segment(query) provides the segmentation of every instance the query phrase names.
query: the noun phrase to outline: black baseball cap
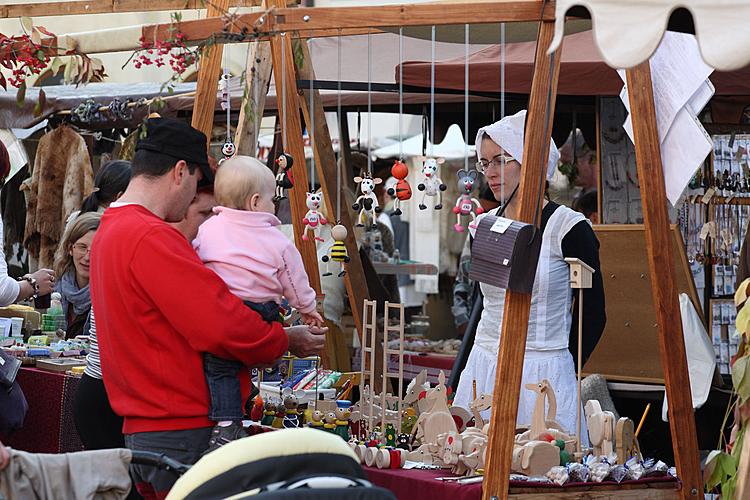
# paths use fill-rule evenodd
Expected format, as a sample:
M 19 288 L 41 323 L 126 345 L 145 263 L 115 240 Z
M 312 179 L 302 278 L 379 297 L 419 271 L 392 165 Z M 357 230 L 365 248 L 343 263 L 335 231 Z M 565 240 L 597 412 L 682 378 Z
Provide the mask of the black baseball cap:
M 159 117 L 146 120 L 146 135 L 139 139 L 134 150 L 147 150 L 166 155 L 185 162 L 198 165 L 203 177 L 197 187 L 213 186 L 214 176 L 209 164 L 207 152 L 207 136 L 181 120 Z

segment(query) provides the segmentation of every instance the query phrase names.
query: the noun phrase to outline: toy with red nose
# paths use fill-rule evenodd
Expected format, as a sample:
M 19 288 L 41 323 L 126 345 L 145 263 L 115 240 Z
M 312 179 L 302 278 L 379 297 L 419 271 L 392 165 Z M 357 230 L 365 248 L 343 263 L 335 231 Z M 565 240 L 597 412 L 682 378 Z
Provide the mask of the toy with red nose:
M 478 200 L 471 196 L 478 175 L 476 171 L 468 171 L 460 170 L 458 173 L 458 188 L 461 193 L 454 206 L 453 211 L 456 215 L 456 223 L 453 228 L 458 232 L 464 232 L 464 228 L 461 222 L 461 216 L 471 216 L 470 228 L 475 228 L 476 215 L 483 213 L 483 209 Z

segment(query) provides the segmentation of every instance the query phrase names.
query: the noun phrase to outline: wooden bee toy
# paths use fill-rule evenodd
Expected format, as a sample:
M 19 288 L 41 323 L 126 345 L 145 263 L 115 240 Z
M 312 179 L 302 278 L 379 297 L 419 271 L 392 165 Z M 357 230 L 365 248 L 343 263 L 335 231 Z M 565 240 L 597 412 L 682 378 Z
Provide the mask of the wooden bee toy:
M 293 165 L 293 157 L 287 153 L 283 153 L 274 161 L 277 165 L 276 186 L 274 201 L 278 201 L 285 198 L 284 193 L 285 189 L 291 189 L 293 186 L 293 179 L 290 171 Z
M 408 168 L 404 163 L 397 159 L 391 169 L 391 175 L 398 180 L 397 181 L 396 185 L 388 189 L 387 193 L 395 198 L 393 215 L 401 215 L 400 202 L 408 200 L 412 197 L 412 191 L 411 187 L 406 179 L 408 175 Z
M 332 261 L 341 263 L 341 269 L 338 275 L 340 277 L 344 276 L 346 272 L 344 265 L 350 261 L 345 244 L 345 240 L 348 234 L 347 230 L 343 225 L 337 224 L 332 228 L 331 233 L 334 243 L 327 255 L 324 255 L 321 260 L 326 264 L 326 269 L 323 276 L 331 276 L 330 267 L 330 262 Z

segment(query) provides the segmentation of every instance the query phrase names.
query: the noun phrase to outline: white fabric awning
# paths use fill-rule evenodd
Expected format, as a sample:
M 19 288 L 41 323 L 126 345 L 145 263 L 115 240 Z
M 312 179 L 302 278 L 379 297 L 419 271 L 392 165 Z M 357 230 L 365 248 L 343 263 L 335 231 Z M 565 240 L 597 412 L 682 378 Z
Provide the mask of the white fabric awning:
M 671 14 L 676 8 L 684 7 L 691 13 L 701 53 L 706 63 L 720 71 L 736 70 L 750 64 L 750 32 L 744 24 L 750 16 L 750 1 L 742 0 L 557 0 L 555 36 L 550 47 L 550 52 L 556 49 L 562 40 L 566 14 L 570 8 L 580 6 L 589 10 L 592 20 L 594 39 L 605 61 L 613 68 L 630 68 L 648 59 L 659 45 L 667 26 Z
M 456 124 L 452 124 L 447 131 L 444 139 L 442 142 L 431 147 L 430 140 L 427 141 L 427 151 L 428 155 L 436 157 L 441 157 L 447 160 L 463 159 L 466 155 L 467 150 L 470 158 L 475 156 L 475 146 L 471 145 L 466 146 L 460 126 Z M 375 158 L 396 158 L 401 154 L 405 157 L 422 156 L 423 134 L 418 134 L 399 143 L 392 144 L 388 146 L 374 150 L 372 153 Z

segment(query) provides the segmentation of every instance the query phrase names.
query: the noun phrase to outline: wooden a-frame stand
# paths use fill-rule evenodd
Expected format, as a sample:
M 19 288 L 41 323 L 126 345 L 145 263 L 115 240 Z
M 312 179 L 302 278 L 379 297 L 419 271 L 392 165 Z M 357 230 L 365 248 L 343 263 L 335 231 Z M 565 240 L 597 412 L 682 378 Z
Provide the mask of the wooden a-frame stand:
M 287 133 L 290 143 L 283 146 L 297 159 L 304 159 L 299 111 L 301 104 L 296 98 L 291 38 L 334 36 L 375 28 L 476 23 L 532 21 L 540 23 L 533 80 L 528 109 L 521 185 L 518 194 L 521 208 L 519 221 L 533 222 L 537 181 L 545 172 L 556 91 L 560 48 L 550 57 L 545 52 L 552 38 L 554 18 L 554 2 L 539 0 L 507 0 L 476 2 L 481 9 L 458 2 L 335 8 L 285 8 L 281 0 L 274 0 L 272 13 L 243 14 L 238 18 L 241 22 L 260 25 L 260 30 L 271 34 L 262 38 L 271 40 L 274 68 L 280 68 L 281 33 L 286 32 L 287 67 L 275 72 L 277 89 L 281 89 L 281 78 L 287 78 L 287 108 L 279 113 L 287 116 Z M 635 139 L 637 164 L 644 215 L 653 298 L 657 315 L 660 352 L 669 404 L 669 418 L 676 465 L 681 484 L 680 497 L 697 498 L 703 492 L 687 365 L 674 273 L 665 187 L 660 154 L 649 62 L 627 70 L 627 77 Z M 508 497 L 508 483 L 531 296 L 507 292 L 493 404 L 493 412 L 483 494 L 485 499 Z M 180 27 L 192 42 L 203 40 L 220 30 L 223 21 L 217 16 L 202 20 L 183 22 Z M 295 170 L 295 187 L 291 194 L 295 231 L 299 235 L 308 179 L 304 168 Z M 328 143 L 318 139 L 319 126 L 316 130 L 316 157 L 326 201 L 330 207 L 331 170 Z M 312 285 L 320 290 L 314 245 L 298 242 Z M 215 96 L 199 92 L 195 104 L 195 113 L 213 114 Z M 168 37 L 170 24 L 143 26 L 142 34 L 148 39 Z M 348 281 L 353 312 L 360 310 L 364 288 Z M 203 70 L 197 86 L 214 85 L 219 75 Z M 354 280 L 362 268 L 351 263 L 347 280 Z M 346 245 L 352 258 L 357 254 L 351 236 Z M 321 112 L 315 105 L 316 123 Z M 360 322 L 361 315 L 358 311 L 354 316 Z

